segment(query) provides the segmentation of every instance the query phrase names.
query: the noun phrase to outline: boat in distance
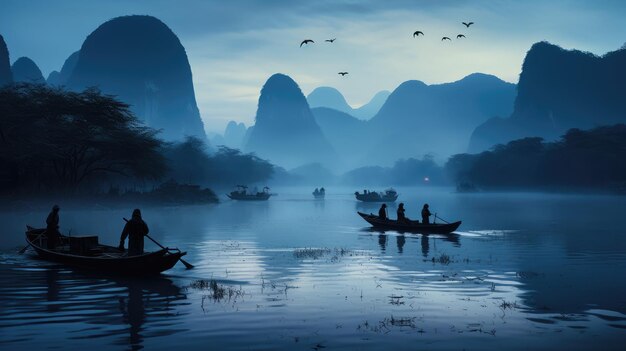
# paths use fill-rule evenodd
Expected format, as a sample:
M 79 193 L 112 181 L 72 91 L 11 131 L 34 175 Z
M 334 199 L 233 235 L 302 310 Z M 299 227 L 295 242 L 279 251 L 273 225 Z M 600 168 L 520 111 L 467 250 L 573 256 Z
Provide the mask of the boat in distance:
M 247 192 L 248 187 L 244 185 L 237 185 L 235 190 L 226 195 L 232 200 L 251 201 L 265 201 L 269 199 L 273 194 L 269 193 L 270 188 L 266 186 L 261 192 L 256 191 L 249 193 Z
M 356 199 L 360 201 L 367 202 L 395 202 L 398 197 L 398 193 L 392 188 L 390 188 L 385 190 L 385 192 L 380 192 L 370 191 L 364 190 L 363 193 L 355 192 Z
M 319 189 L 317 188 L 312 192 L 312 196 L 313 195 L 315 199 L 324 199 L 325 197 L 325 188 L 323 187 Z
M 45 234 L 46 229 L 37 229 L 27 225 L 26 236 L 26 241 L 36 252 L 40 258 L 81 269 L 102 273 L 109 273 L 123 275 L 156 275 L 173 267 L 186 252 L 182 252 L 178 249 L 166 248 L 136 256 L 128 256 L 127 252 L 116 247 L 99 244 L 97 236 L 79 237 L 61 236 L 59 245 L 53 249 L 48 249 Z
M 418 221 L 400 221 L 388 219 L 382 219 L 376 215 L 357 212 L 362 218 L 374 227 L 384 229 L 408 232 L 440 234 L 449 234 L 455 231 L 461 225 L 462 221 L 447 223 L 433 223 L 425 224 Z

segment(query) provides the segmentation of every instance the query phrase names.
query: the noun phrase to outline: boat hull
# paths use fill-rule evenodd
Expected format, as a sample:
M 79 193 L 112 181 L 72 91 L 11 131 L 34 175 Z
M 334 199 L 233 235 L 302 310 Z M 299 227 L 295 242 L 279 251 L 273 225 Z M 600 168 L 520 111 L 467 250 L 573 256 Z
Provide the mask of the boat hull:
M 228 197 L 233 200 L 244 201 L 264 201 L 268 200 L 271 196 L 271 194 L 255 195 L 239 195 L 227 194 Z
M 44 230 L 29 228 L 26 232 L 26 241 L 36 252 L 38 256 L 42 259 L 59 263 L 81 269 L 119 275 L 155 275 L 172 268 L 186 252 L 175 252 L 165 249 L 136 256 L 113 257 L 77 255 L 71 253 L 48 249 L 38 243 L 37 239 Z M 98 245 L 99 248 L 112 252 L 120 252 L 117 248 L 110 246 L 102 245 Z
M 414 221 L 404 222 L 399 222 L 395 220 L 382 220 L 376 215 L 357 212 L 363 219 L 376 228 L 400 231 L 403 232 L 426 233 L 439 234 L 449 234 L 458 229 L 462 222 L 460 221 L 449 223 L 425 224 Z
M 361 194 L 355 194 L 357 200 L 365 202 L 379 202 L 377 203 L 386 202 L 394 202 L 397 200 L 398 196 L 397 194 L 392 196 L 376 196 L 378 197 Z

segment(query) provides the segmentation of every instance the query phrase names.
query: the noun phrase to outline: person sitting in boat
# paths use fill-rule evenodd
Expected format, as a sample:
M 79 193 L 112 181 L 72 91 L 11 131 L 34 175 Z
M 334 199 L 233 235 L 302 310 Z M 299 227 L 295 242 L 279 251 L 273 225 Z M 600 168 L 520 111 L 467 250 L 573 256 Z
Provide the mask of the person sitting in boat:
M 319 193 L 323 195 L 324 193 L 325 195 L 325 190 L 323 186 L 322 189 L 321 187 Z
M 149 230 L 147 224 L 142 219 L 140 209 L 135 209 L 132 214 L 132 218 L 127 222 L 122 232 L 120 242 L 119 249 L 123 251 L 124 249 L 124 242 L 127 236 L 129 238 L 128 245 L 128 256 L 142 255 L 144 246 L 144 236 L 148 234 Z
M 398 206 L 397 213 L 397 218 L 398 222 L 407 222 L 410 220 L 405 216 L 405 212 L 404 203 L 400 203 Z
M 319 195 L 320 193 L 319 189 L 317 188 L 316 187 L 313 193 L 315 195 Z
M 387 205 L 383 203 L 380 208 L 379 211 L 378 215 L 379 219 L 386 220 L 387 220 L 387 215 L 386 211 Z
M 48 249 L 54 249 L 59 241 L 60 237 L 59 226 L 59 212 L 60 208 L 56 203 L 53 207 L 46 220 L 47 227 L 46 229 L 47 245 Z
M 429 210 L 429 205 L 425 203 L 421 212 L 422 219 L 422 223 L 427 224 L 429 224 L 429 217 L 432 215 L 430 211 Z

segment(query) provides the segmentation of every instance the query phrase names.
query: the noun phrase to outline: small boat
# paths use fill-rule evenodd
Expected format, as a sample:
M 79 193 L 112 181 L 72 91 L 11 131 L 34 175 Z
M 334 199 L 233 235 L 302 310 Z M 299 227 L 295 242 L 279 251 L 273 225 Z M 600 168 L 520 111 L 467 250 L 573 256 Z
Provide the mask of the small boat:
M 257 192 L 249 193 L 247 191 L 248 187 L 244 185 L 236 185 L 237 189 L 226 195 L 231 199 L 235 200 L 250 201 L 265 201 L 269 199 L 273 194 L 269 193 L 270 188 L 266 186 L 261 192 L 255 191 Z
M 40 258 L 78 268 L 103 273 L 110 273 L 124 275 L 151 275 L 158 274 L 173 267 L 185 253 L 177 249 L 167 248 L 152 252 L 147 252 L 138 256 L 127 256 L 127 252 L 112 246 L 99 244 L 97 236 L 70 237 L 61 235 L 60 245 L 53 249 L 48 249 L 45 234 L 45 229 L 37 229 L 27 225 L 26 236 L 26 241 L 37 253 Z
M 395 202 L 398 197 L 398 193 L 392 188 L 388 188 L 384 193 L 382 192 L 375 192 L 363 190 L 365 191 L 362 194 L 357 191 L 355 193 L 356 199 L 365 202 Z
M 313 195 L 315 199 L 324 199 L 325 197 L 325 190 L 323 187 L 319 189 L 316 188 L 313 192 L 312 195 Z
M 463 223 L 460 221 L 449 223 L 434 223 L 426 224 L 416 221 L 398 222 L 397 220 L 381 219 L 376 215 L 357 212 L 362 218 L 373 226 L 377 228 L 409 232 L 422 233 L 445 234 L 449 234 L 455 231 Z

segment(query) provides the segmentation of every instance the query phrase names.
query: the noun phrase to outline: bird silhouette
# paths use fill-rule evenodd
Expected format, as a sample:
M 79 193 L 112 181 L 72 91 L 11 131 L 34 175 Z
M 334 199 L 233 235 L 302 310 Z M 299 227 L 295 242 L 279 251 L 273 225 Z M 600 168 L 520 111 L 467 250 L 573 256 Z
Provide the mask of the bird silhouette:
M 337 39 L 335 38 L 331 39 L 326 39 L 325 42 L 329 42 L 332 43 Z
M 444 37 L 441 39 L 442 41 L 447 40 L 451 41 L 452 40 L 448 37 Z
M 473 22 L 462 22 L 462 24 L 466 26 L 468 28 L 473 24 L 475 23 Z
M 303 46 L 301 45 L 312 43 L 314 43 L 314 41 L 310 39 L 306 39 L 302 41 L 300 45 L 301 48 Z
M 424 33 L 421 31 L 416 31 L 413 33 L 413 37 L 419 36 L 421 34 L 423 37 Z
M 466 38 L 466 36 L 462 34 L 459 34 L 455 37 L 458 39 L 462 38 Z
M 344 76 L 348 74 L 348 72 L 338 72 L 339 75 Z

